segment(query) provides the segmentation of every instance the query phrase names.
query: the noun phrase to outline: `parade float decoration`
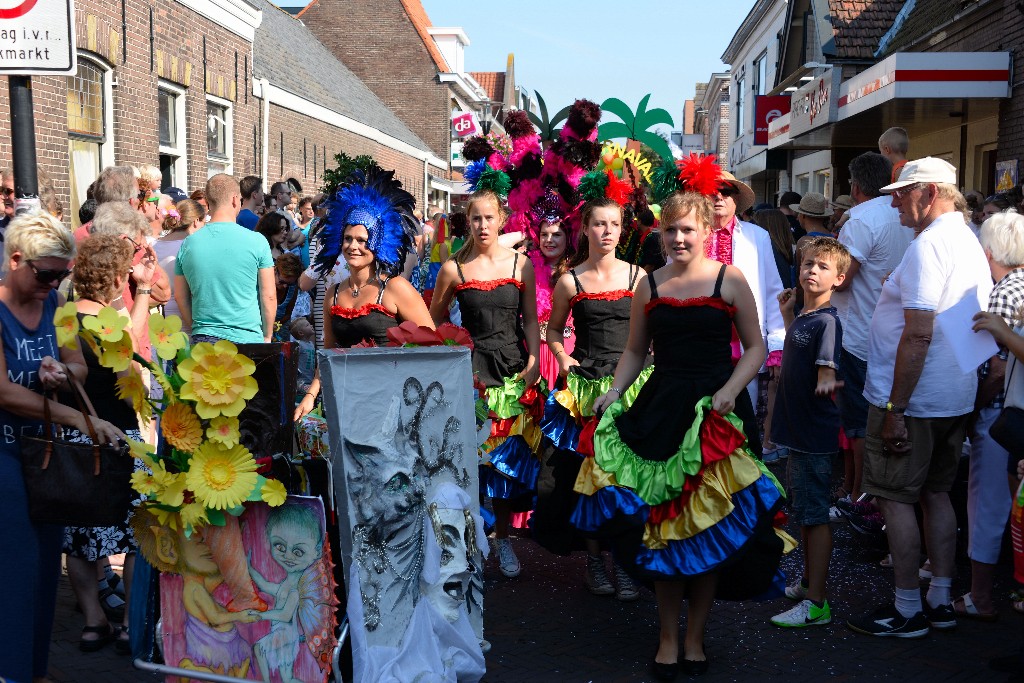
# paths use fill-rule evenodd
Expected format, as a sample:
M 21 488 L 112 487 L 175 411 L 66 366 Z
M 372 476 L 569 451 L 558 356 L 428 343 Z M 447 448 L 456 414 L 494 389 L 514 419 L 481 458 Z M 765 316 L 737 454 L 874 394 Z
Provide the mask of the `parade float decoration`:
M 291 575 L 303 596 L 296 602 L 278 587 L 270 591 L 265 576 L 275 576 L 275 570 L 262 565 L 254 572 L 246 558 L 260 557 L 242 540 L 246 532 L 265 541 L 269 525 L 266 518 L 289 500 L 282 482 L 265 477 L 270 458 L 257 459 L 245 444 L 244 410 L 258 392 L 255 363 L 228 340 L 190 346 L 177 317 L 154 314 L 149 319 L 149 335 L 155 355 L 170 368 L 134 353 L 128 317 L 108 307 L 79 321 L 73 302 L 57 310 L 54 321 L 59 345 L 76 349 L 81 340 L 102 366 L 118 373 L 117 398 L 130 401 L 143 424 L 158 417 L 161 448 L 129 439 L 130 452 L 143 465 L 132 476 L 131 487 L 144 498 L 131 518 L 135 536 L 145 560 L 162 571 L 161 612 L 182 617 L 173 625 L 167 621 L 162 634 L 166 662 L 174 667 L 270 681 L 270 669 L 301 642 L 310 650 L 314 638 L 318 644 L 309 656 L 291 659 L 305 672 L 303 680 L 326 680 L 335 641 L 334 583 L 321 581 L 320 574 L 330 575 L 330 554 L 324 550 L 318 560 L 317 586 Z M 161 391 L 151 392 L 139 368 L 149 371 Z M 319 532 L 320 548 L 326 549 L 326 531 Z M 247 529 L 248 519 L 258 519 L 257 529 Z M 320 529 L 325 529 L 322 506 L 318 514 Z M 243 633 L 235 624 L 254 624 Z M 270 440 L 273 434 L 264 432 L 261 440 Z
M 471 358 L 466 331 L 448 324 L 435 331 L 407 322 L 389 331 L 390 346 L 320 351 L 320 363 L 338 499 L 339 544 L 347 587 L 347 613 L 350 621 L 355 680 L 480 680 L 485 670 L 481 648 L 483 565 L 487 544 L 479 511 L 477 446 Z

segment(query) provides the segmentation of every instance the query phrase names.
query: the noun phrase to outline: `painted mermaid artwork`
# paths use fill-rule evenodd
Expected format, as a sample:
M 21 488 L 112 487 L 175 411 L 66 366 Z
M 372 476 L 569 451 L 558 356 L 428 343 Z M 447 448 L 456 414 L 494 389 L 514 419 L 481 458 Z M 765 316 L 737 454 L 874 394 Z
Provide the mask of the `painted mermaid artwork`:
M 272 607 L 259 615 L 259 620 L 271 622 L 270 632 L 254 644 L 255 655 L 263 680 L 269 683 L 275 671 L 282 683 L 303 683 L 307 679 L 295 677 L 300 646 L 308 647 L 325 680 L 334 643 L 333 628 L 337 601 L 321 522 L 311 508 L 300 503 L 291 503 L 268 511 L 265 528 L 271 556 L 285 574 L 284 579 L 275 584 L 250 565 L 250 573 L 258 588 L 273 599 Z

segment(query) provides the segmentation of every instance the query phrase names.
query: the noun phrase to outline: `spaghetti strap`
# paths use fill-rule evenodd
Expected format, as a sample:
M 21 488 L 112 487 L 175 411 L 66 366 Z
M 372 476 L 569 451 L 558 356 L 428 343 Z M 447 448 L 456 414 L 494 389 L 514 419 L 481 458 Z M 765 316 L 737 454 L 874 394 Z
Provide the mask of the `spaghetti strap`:
M 338 296 L 338 291 L 339 293 L 341 283 L 339 282 L 334 285 L 334 290 L 332 306 L 337 306 L 338 304 L 337 300 Z
M 382 305 L 382 301 L 385 290 L 390 278 L 386 278 L 381 280 L 381 286 L 379 290 L 376 302 L 377 305 Z
M 723 264 L 720 269 L 712 297 L 715 298 L 721 298 L 721 286 L 723 282 L 727 266 Z
M 658 298 L 657 287 L 654 276 L 654 272 L 648 273 L 648 279 L 651 292 L 650 296 L 651 300 Z
M 632 291 L 635 287 L 641 268 L 637 265 L 633 264 L 630 264 L 629 283 L 629 290 Z
M 577 276 L 574 269 L 569 271 L 574 281 L 576 289 L 577 294 L 585 293 L 584 292 L 582 285 Z
M 455 263 L 456 263 L 457 272 L 463 284 L 467 281 L 466 280 L 461 267 L 461 263 L 459 263 L 456 259 Z
M 515 254 L 513 266 L 512 279 L 517 279 L 517 266 L 518 262 L 519 252 L 516 252 Z

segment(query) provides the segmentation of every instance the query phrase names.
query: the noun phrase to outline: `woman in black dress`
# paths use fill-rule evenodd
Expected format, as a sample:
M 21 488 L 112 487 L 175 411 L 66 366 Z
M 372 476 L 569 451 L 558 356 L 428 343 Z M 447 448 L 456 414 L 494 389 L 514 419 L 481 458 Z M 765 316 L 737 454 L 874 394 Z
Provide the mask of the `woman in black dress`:
M 739 270 L 705 258 L 704 245 L 712 224 L 712 203 L 704 194 L 678 192 L 663 202 L 661 239 L 668 263 L 641 280 L 633 299 L 629 338 L 609 391 L 594 401 L 593 410 L 603 415 L 594 435 L 594 456 L 585 459 L 575 487 L 581 497 L 572 521 L 584 532 L 605 534 L 614 541 L 617 558 L 639 577 L 654 581 L 662 633 L 652 672 L 661 680 L 672 680 L 681 668 L 690 675 L 707 671 L 703 631 L 714 597 L 738 599 L 759 596 L 782 584 L 777 569 L 785 541 L 771 525 L 782 498 L 781 488 L 746 446 L 746 439 L 756 444 L 757 432 L 753 409 L 745 388 L 766 357 L 753 295 Z M 653 345 L 654 370 L 628 410 L 623 396 L 639 376 Z M 734 324 L 745 351 L 735 367 L 731 363 L 730 339 Z M 687 631 L 680 653 L 679 618 L 683 596 L 688 599 Z
M 535 387 L 539 379 L 539 329 L 537 316 L 534 272 L 530 260 L 498 243 L 499 232 L 507 217 L 498 196 L 488 189 L 473 193 L 467 208 L 471 236 L 461 249 L 441 267 L 431 304 L 431 314 L 437 324 L 447 318 L 449 305 L 453 297 L 458 300 L 464 326 L 473 338 L 473 374 L 486 389 L 484 398 L 492 421 L 491 437 L 481 446 L 486 459 L 480 470 L 481 493 L 492 500 L 500 568 L 505 577 L 518 577 L 521 567 L 509 540 L 510 516 L 515 507 L 524 512 L 531 507 L 540 465 L 536 455 L 541 440 L 537 424 L 543 412 L 543 396 Z
M 321 246 L 315 263 L 322 272 L 332 269 L 340 252 L 347 264 L 349 277 L 327 289 L 324 299 L 324 348 L 348 348 L 365 341 L 384 347 L 388 342 L 387 331 L 407 320 L 434 330 L 434 324 L 420 295 L 407 280 L 397 276 L 412 245 L 412 232 L 414 199 L 393 177 L 393 172 L 373 167 L 364 174 L 358 171 L 339 190 L 329 209 L 318 239 Z M 309 389 L 295 410 L 294 417 L 296 421 L 312 410 L 321 385 L 319 367 Z

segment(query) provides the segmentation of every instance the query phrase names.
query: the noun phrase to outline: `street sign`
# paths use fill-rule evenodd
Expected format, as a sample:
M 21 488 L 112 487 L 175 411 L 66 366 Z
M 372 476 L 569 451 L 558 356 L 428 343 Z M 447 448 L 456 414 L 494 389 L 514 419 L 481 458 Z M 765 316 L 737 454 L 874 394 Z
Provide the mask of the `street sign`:
M 74 0 L 0 0 L 0 73 L 24 75 L 74 75 L 77 69 L 75 39 Z
M 459 112 L 453 114 L 451 120 L 454 133 L 459 138 L 463 138 L 479 134 L 480 131 L 473 114 L 468 112 Z

